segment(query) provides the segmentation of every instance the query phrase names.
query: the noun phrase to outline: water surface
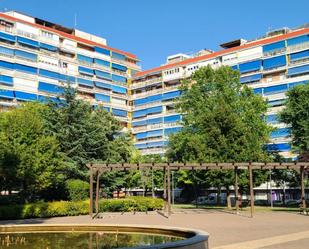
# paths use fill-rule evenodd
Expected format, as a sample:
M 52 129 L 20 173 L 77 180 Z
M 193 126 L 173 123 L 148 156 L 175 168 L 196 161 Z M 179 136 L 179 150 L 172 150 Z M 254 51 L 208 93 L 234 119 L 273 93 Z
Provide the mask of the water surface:
M 129 233 L 94 232 L 34 232 L 32 233 L 0 233 L 0 248 L 17 249 L 63 249 L 67 248 L 74 249 L 100 249 L 115 248 L 132 247 L 149 245 L 162 244 L 183 239 L 179 237 L 160 235 Z

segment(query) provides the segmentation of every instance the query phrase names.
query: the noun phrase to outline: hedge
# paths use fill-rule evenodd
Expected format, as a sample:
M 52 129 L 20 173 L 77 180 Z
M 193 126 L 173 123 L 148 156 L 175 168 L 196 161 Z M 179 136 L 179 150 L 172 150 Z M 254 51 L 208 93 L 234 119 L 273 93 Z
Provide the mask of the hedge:
M 71 216 L 84 215 L 89 213 L 89 200 L 84 201 L 67 201 L 45 202 L 41 202 L 19 205 L 10 205 L 0 206 L 0 220 L 16 219 L 35 218 L 59 217 L 62 216 Z M 146 197 L 131 197 L 123 199 L 115 199 L 101 200 L 99 203 L 99 212 L 120 212 L 141 211 L 145 211 L 158 210 L 162 209 L 164 202 L 162 199 L 157 199 Z

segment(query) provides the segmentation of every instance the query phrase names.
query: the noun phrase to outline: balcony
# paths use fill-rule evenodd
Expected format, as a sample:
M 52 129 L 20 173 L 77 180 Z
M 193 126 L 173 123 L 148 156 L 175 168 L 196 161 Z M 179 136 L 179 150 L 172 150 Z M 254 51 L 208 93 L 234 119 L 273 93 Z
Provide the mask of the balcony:
M 131 109 L 135 110 L 138 110 L 147 108 L 160 105 L 163 103 L 160 101 L 155 101 L 157 102 L 153 102 L 141 105 L 135 106 Z
M 161 87 L 160 89 L 156 89 L 147 91 L 140 93 L 131 95 L 131 97 L 135 99 L 136 98 L 138 98 L 150 96 L 160 93 L 162 93 L 163 89 Z
M 142 155 L 156 154 L 160 154 L 165 152 L 166 149 L 164 148 L 150 148 L 152 149 L 147 149 L 141 150 Z
M 306 43 L 301 43 L 293 46 L 289 46 L 287 49 L 288 52 L 290 53 L 299 51 L 304 50 L 309 48 L 309 42 L 304 42 Z
M 286 48 L 282 48 L 280 49 L 279 49 L 263 53 L 263 57 L 270 57 L 280 55 L 285 53 L 286 52 Z
M 146 80 L 142 82 L 137 83 L 133 83 L 131 86 L 131 89 L 141 88 L 149 85 L 155 83 L 162 83 L 163 77 L 158 77 L 158 78 Z

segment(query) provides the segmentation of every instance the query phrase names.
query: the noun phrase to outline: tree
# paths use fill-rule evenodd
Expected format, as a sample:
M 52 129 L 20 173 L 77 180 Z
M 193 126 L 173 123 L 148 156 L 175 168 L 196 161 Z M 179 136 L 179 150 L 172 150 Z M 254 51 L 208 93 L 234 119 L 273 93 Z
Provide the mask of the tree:
M 57 138 L 60 144 L 61 151 L 65 154 L 67 163 L 66 175 L 70 178 L 85 178 L 87 173 L 86 163 L 97 161 L 103 162 L 114 163 L 126 162 L 130 160 L 133 144 L 129 135 L 121 132 L 122 128 L 118 120 L 100 106 L 95 111 L 89 103 L 76 98 L 76 91 L 68 86 L 64 92 L 64 101 L 49 103 L 50 107 L 45 113 L 45 118 L 49 133 Z
M 280 121 L 285 123 L 291 127 L 291 132 L 293 149 L 300 155 L 300 159 L 309 160 L 309 83 L 304 85 L 296 86 L 288 91 L 287 94 L 288 99 L 287 99 L 285 107 L 279 115 Z
M 46 107 L 38 103 L 27 103 L 17 108 L 7 112 L 0 113 L 0 165 L 2 189 L 10 190 L 19 190 L 26 199 L 30 200 L 43 193 L 56 188 L 63 182 L 64 175 L 62 173 L 64 166 L 63 158 L 60 152 L 58 141 L 54 136 L 46 134 L 46 127 L 43 120 L 42 115 Z
M 183 126 L 182 130 L 175 134 L 171 135 L 167 155 L 169 159 L 173 161 L 190 162 L 233 162 L 256 161 L 267 161 L 269 158 L 265 150 L 263 150 L 263 145 L 268 142 L 269 136 L 271 129 L 262 117 L 264 116 L 267 110 L 267 105 L 261 96 L 255 95 L 251 89 L 246 86 L 241 85 L 239 78 L 239 72 L 235 71 L 228 67 L 221 67 L 218 69 L 213 69 L 209 66 L 200 69 L 193 73 L 190 79 L 183 81 L 181 86 L 182 94 L 176 106 L 179 112 L 184 114 L 182 122 Z M 233 183 L 233 171 L 215 171 L 203 173 L 209 184 L 218 188 L 218 193 L 224 186 L 229 192 L 229 188 Z M 242 182 L 247 185 L 247 180 Z M 261 181 L 260 177 L 255 177 Z

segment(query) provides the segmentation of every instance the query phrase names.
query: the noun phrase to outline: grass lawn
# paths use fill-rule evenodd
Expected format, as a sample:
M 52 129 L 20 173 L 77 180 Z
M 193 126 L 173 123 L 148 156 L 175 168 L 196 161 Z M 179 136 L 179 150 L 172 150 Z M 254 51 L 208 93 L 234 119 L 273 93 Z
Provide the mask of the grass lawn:
M 254 207 L 255 211 L 270 212 L 278 211 L 293 212 L 299 212 L 300 209 L 296 207 L 273 207 L 273 208 L 265 206 L 256 206 Z M 200 209 L 225 210 L 235 210 L 235 208 L 229 209 L 227 207 L 223 206 L 214 206 L 198 205 L 199 210 Z M 172 206 L 175 209 L 195 209 L 196 207 L 195 205 L 191 204 L 176 204 Z M 240 209 L 240 211 L 250 211 L 250 206 Z

